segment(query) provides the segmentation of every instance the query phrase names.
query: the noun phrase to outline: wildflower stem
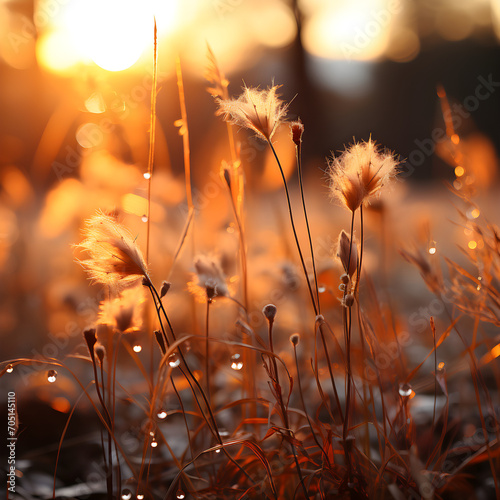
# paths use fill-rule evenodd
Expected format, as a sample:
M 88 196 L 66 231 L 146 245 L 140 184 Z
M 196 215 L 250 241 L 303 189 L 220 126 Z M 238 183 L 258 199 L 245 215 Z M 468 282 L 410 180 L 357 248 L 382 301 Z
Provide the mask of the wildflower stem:
M 290 439 L 290 444 L 300 482 L 306 499 L 310 497 L 305 486 L 297 455 L 296 449 L 293 440 L 295 439 L 291 430 L 288 417 L 288 410 L 283 400 L 282 389 L 279 380 L 278 370 L 275 356 L 270 356 L 270 365 L 269 372 L 272 383 L 274 393 L 281 412 L 283 424 Z M 269 318 L 268 323 L 269 349 L 274 355 L 273 336 L 273 327 L 274 321 Z
M 206 385 L 207 397 L 209 406 L 211 403 L 211 394 L 210 381 L 209 344 L 209 318 L 211 299 L 207 299 L 206 318 L 206 327 L 205 331 L 206 335 L 205 342 L 205 367 Z
M 191 388 L 195 401 L 209 428 L 219 444 L 223 444 L 214 415 L 204 390 L 199 382 L 189 367 L 183 353 L 179 346 L 178 350 L 179 356 L 189 375 L 189 378 L 181 367 L 181 371 Z M 175 341 L 176 337 L 171 323 L 169 319 L 160 297 L 156 289 L 152 283 L 149 280 L 146 284 L 150 289 L 155 305 L 157 315 L 161 322 L 160 316 L 163 313 L 169 327 L 172 337 Z M 229 460 L 249 479 L 251 479 L 248 473 L 234 460 L 224 446 L 222 450 Z M 196 386 L 204 401 L 209 416 L 207 417 L 200 404 L 193 382 Z
M 355 297 L 357 292 L 358 292 L 361 275 L 362 267 L 363 256 L 364 246 L 364 222 L 363 211 L 363 207 L 361 204 L 360 209 L 360 254 L 358 266 L 357 271 L 357 278 L 355 288 L 354 295 Z
M 346 347 L 346 364 L 347 386 L 346 397 L 345 412 L 345 416 L 343 424 L 343 440 L 345 442 L 349 429 L 351 396 L 352 379 L 351 366 L 351 307 L 344 307 L 343 315 Z
M 268 139 L 268 143 L 272 151 L 278 165 L 280 172 L 284 185 L 285 191 L 288 207 L 291 225 L 303 270 L 306 280 L 308 288 L 314 311 L 316 316 L 318 315 L 318 307 L 316 304 L 315 298 L 312 290 L 303 256 L 295 227 L 291 203 L 288 187 L 285 175 L 280 162 L 279 158 L 271 141 Z
M 154 43 L 153 66 L 153 72 L 151 94 L 150 130 L 148 162 L 148 178 L 147 199 L 148 203 L 147 208 L 147 222 L 146 249 L 146 263 L 149 259 L 150 231 L 151 199 L 151 191 L 153 168 L 154 163 L 155 143 L 156 108 L 157 82 L 157 29 L 156 18 L 154 18 Z
M 243 293 L 243 302 L 245 310 L 248 314 L 248 273 L 247 269 L 246 246 L 244 231 L 241 219 L 239 215 L 233 196 L 231 186 L 230 184 L 227 184 L 229 192 L 229 195 L 233 212 L 238 229 L 238 233 L 240 242 L 240 253 L 242 273 Z
M 111 431 L 112 427 L 111 418 L 102 393 L 99 387 L 99 380 L 94 352 L 90 352 L 91 355 L 96 391 L 98 398 L 103 410 L 103 420 L 105 420 L 107 425 L 105 425 L 108 437 L 108 444 L 111 445 Z M 112 480 L 112 464 L 111 462 L 112 458 L 109 448 L 108 451 L 108 456 L 110 463 L 108 464 L 106 457 L 106 453 L 103 446 L 104 469 L 105 467 L 108 497 L 112 498 L 113 485 Z M 102 386 L 104 391 L 104 379 L 102 379 Z
M 330 467 L 330 462 L 327 454 L 324 449 L 321 445 L 318 439 L 314 430 L 309 416 L 307 410 L 304 399 L 302 388 L 298 359 L 297 352 L 297 345 L 293 344 L 295 364 L 296 365 L 297 379 L 300 397 L 302 406 L 310 429 L 313 438 L 316 444 L 321 451 L 326 461 L 327 467 Z
M 313 246 L 308 217 L 306 208 L 303 185 L 302 172 L 301 149 L 301 144 L 299 141 L 296 147 L 296 159 L 299 183 L 299 187 L 300 191 L 303 210 L 304 214 L 308 237 L 312 263 L 314 280 L 316 296 L 317 306 L 317 314 L 321 314 L 321 309 L 319 297 L 318 283 L 317 276 Z
M 191 180 L 190 157 L 189 132 L 187 120 L 187 113 L 186 109 L 184 88 L 181 65 L 179 57 L 176 57 L 176 69 L 177 81 L 180 105 L 183 131 L 182 135 L 184 156 L 185 181 L 187 202 L 189 210 L 194 208 L 192 196 Z
M 348 263 L 346 271 L 347 274 L 350 274 L 350 267 L 352 251 L 352 247 L 354 236 L 353 231 L 354 233 L 354 227 L 355 211 L 352 211 L 351 224 L 350 233 L 349 254 L 348 259 Z M 359 275 L 358 273 L 357 279 L 359 280 Z M 350 276 L 351 281 L 352 280 L 352 276 Z
M 323 319 L 321 319 L 318 324 L 318 328 L 322 342 L 325 356 L 328 368 L 333 391 L 334 393 L 336 403 L 340 418 L 342 424 L 344 422 L 344 418 L 342 412 L 340 401 L 336 387 L 334 376 L 330 360 L 330 356 L 328 350 L 326 341 L 323 330 L 323 326 L 325 323 Z

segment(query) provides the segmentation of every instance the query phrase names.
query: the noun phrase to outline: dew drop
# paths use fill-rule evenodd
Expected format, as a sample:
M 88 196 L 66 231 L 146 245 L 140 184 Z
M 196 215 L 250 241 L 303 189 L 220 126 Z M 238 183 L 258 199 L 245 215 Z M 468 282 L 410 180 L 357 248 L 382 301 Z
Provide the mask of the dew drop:
M 235 230 L 233 224 L 229 224 L 231 225 L 228 225 L 227 229 L 226 229 L 228 233 L 233 234 Z
M 183 491 L 179 490 L 177 493 L 176 498 L 180 500 L 181 500 L 185 498 L 185 495 Z
M 142 215 L 141 219 L 144 223 L 148 222 L 148 216 L 146 215 Z
M 161 410 L 157 413 L 157 417 L 162 420 L 166 418 L 167 416 L 167 412 L 165 410 Z
M 49 383 L 53 383 L 56 381 L 57 377 L 57 371 L 56 371 L 52 369 L 47 372 L 47 379 Z
M 434 255 L 435 254 L 437 250 L 436 246 L 436 242 L 435 241 L 431 241 L 429 244 L 428 253 L 432 255 Z
M 238 353 L 237 353 L 231 356 L 231 368 L 234 370 L 238 371 L 242 369 L 243 367 L 243 362 L 241 359 L 241 355 Z
M 132 496 L 132 492 L 128 489 L 123 489 L 122 492 L 121 496 L 122 500 L 130 500 Z
M 144 499 L 144 495 L 142 494 L 137 494 L 136 498 L 138 499 L 136 500 L 142 500 Z
M 443 374 L 445 371 L 445 364 L 444 362 L 440 362 L 437 367 L 438 374 Z
M 142 350 L 142 346 L 140 345 L 134 345 L 133 347 L 133 351 L 137 353 L 141 352 Z
M 7 373 L 12 373 L 14 369 L 13 365 L 12 364 L 8 364 L 10 365 L 7 365 L 6 370 Z
M 411 385 L 407 383 L 403 383 L 405 384 L 400 384 L 399 388 L 399 392 L 400 396 L 405 398 L 410 397 L 413 391 Z
M 177 354 L 177 353 L 173 352 L 168 358 L 168 363 L 170 367 L 174 368 L 180 365 L 180 360 Z
M 145 172 L 143 175 L 144 179 L 149 180 L 151 178 L 151 174 L 149 172 Z
M 476 208 L 469 208 L 466 213 L 466 215 L 469 220 L 478 218 L 480 214 L 480 210 Z
M 220 449 L 216 449 L 215 452 L 217 454 L 219 454 L 221 450 Z
M 326 291 L 326 287 L 322 286 L 319 286 L 318 289 L 318 293 L 325 293 Z
M 154 448 L 156 448 L 158 445 L 158 443 L 154 438 L 151 443 L 151 447 Z

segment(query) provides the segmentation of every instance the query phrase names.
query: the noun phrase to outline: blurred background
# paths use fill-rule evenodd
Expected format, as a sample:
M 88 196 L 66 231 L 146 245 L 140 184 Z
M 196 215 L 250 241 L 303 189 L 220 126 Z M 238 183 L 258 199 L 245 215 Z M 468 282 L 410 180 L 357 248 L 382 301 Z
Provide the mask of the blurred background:
M 220 161 L 229 156 L 224 122 L 213 115 L 216 107 L 204 81 L 208 43 L 230 83 L 229 95 L 238 96 L 243 85 L 264 87 L 279 83 L 284 100 L 290 101 L 289 118 L 301 117 L 305 125 L 304 160 L 306 175 L 326 199 L 325 158 L 354 140 L 373 138 L 400 156 L 402 173 L 409 185 L 462 178 L 486 190 L 495 183 L 500 142 L 500 2 L 496 0 L 175 0 L 110 1 L 94 0 L 5 0 L 0 3 L 0 300 L 0 339 L 3 353 L 26 354 L 25 338 L 34 346 L 45 346 L 48 332 L 77 331 L 94 317 L 97 309 L 95 298 L 87 305 L 88 287 L 81 270 L 75 264 L 70 244 L 78 242 L 82 220 L 94 214 L 96 209 L 114 210 L 131 218 L 127 223 L 137 234 L 146 211 L 146 180 L 152 63 L 153 15 L 158 24 L 158 118 L 152 222 L 166 228 L 156 246 L 159 256 L 174 252 L 185 220 L 184 172 L 182 142 L 176 122 L 180 117 L 174 59 L 179 56 L 184 74 L 196 205 L 201 212 L 212 198 L 210 185 L 217 190 Z M 241 130 L 237 135 L 249 186 L 260 196 L 279 188 L 281 183 L 260 142 Z M 455 131 L 468 158 L 467 171 L 449 157 L 439 91 L 448 97 Z M 291 173 L 294 151 L 286 145 L 287 126 L 275 138 Z M 218 218 L 212 215 L 207 227 L 226 224 L 227 206 Z
M 398 304 L 398 328 L 413 333 L 411 361 L 422 360 L 429 351 L 430 333 L 411 322 L 412 315 L 428 323 L 430 296 L 417 270 L 402 260 L 398 251 L 415 241 L 436 267 L 443 265 L 442 257 L 481 250 L 486 245 L 474 225 L 485 213 L 498 224 L 498 154 L 500 147 L 500 0 L 0 0 L 0 349 L 2 362 L 18 357 L 63 359 L 72 353 L 88 355 L 81 331 L 95 322 L 105 291 L 90 284 L 75 258 L 82 256 L 71 246 L 81 241 L 84 221 L 100 210 L 115 212 L 145 249 L 148 182 L 147 178 L 153 50 L 153 15 L 158 25 L 158 85 L 156 151 L 151 198 L 151 272 L 155 285 L 168 278 L 173 285 L 164 302 L 180 335 L 196 331 L 192 300 L 185 288 L 193 270 L 193 252 L 219 252 L 224 270 L 239 294 L 238 232 L 220 173 L 221 161 L 230 159 L 226 124 L 215 115 L 216 103 L 206 89 L 207 44 L 230 83 L 229 95 L 238 96 L 243 85 L 268 87 L 274 82 L 289 105 L 289 119 L 301 118 L 305 125 L 303 149 L 306 192 L 325 314 L 341 318 L 338 283 L 341 267 L 334 257 L 339 230 L 349 228 L 350 215 L 329 201 L 325 159 L 354 141 L 372 138 L 400 156 L 402 178 L 366 214 L 366 244 L 362 269 Z M 273 300 L 279 307 L 277 342 L 289 349 L 288 336 L 295 331 L 308 332 L 297 259 L 289 229 L 281 179 L 265 145 L 242 129 L 236 133 L 246 180 L 244 211 L 248 245 L 251 326 L 258 335 L 263 326 L 262 307 Z M 17 384 L 19 397 L 33 405 L 23 414 L 25 451 L 43 450 L 30 456 L 45 465 L 49 479 L 53 469 L 44 447 L 58 441 L 65 418 L 80 390 L 62 368 L 54 385 L 43 365 L 17 366 L 0 379 L 0 386 L 9 391 Z M 176 75 L 176 56 L 180 60 L 184 80 L 196 216 L 188 247 L 174 267 L 173 259 L 188 218 L 184 175 L 183 142 L 179 132 L 180 107 Z M 210 321 L 220 338 L 237 339 L 236 308 L 220 300 Z M 285 125 L 274 137 L 296 203 L 295 153 Z M 470 206 L 459 218 L 453 204 L 458 200 L 443 187 L 443 181 L 450 181 L 459 194 L 465 189 L 482 207 Z M 136 348 L 147 347 L 144 332 L 133 332 L 122 338 Z M 445 349 L 451 361 L 461 360 L 459 343 Z M 71 367 L 89 381 L 81 360 L 71 359 Z M 221 365 L 230 373 L 230 353 L 221 350 Z M 124 370 L 121 381 L 137 378 L 137 372 Z M 79 470 L 81 464 L 73 458 L 67 462 Z

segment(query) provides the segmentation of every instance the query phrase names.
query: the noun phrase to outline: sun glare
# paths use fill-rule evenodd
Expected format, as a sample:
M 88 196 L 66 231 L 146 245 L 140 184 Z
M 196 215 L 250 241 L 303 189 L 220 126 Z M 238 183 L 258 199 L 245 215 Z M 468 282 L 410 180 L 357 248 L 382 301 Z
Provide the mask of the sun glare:
M 394 16 L 398 13 L 399 9 L 397 2 L 395 7 L 382 0 L 371 2 L 364 0 L 356 0 L 350 3 L 335 5 L 326 4 L 307 20 L 304 27 L 304 43 L 308 51 L 315 56 L 329 58 L 355 60 L 372 60 L 381 56 L 387 47 L 390 29 L 392 25 Z
M 156 15 L 160 35 L 170 32 L 175 24 L 177 5 L 177 0 L 171 0 L 166 2 L 152 1 L 138 2 L 134 0 L 72 0 L 63 7 L 59 13 L 41 26 L 42 35 L 37 48 L 37 55 L 41 65 L 53 71 L 64 72 L 80 63 L 93 63 L 108 71 L 121 71 L 131 67 L 138 61 L 145 50 L 152 45 L 153 33 L 153 20 Z M 39 2 L 38 8 L 42 13 L 44 2 Z

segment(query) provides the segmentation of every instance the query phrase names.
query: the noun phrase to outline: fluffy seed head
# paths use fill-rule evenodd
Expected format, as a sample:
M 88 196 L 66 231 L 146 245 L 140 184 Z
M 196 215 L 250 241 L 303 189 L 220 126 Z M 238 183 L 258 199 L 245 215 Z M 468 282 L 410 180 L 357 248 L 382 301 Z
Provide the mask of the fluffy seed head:
M 87 221 L 83 232 L 85 239 L 75 247 L 85 250 L 90 258 L 79 262 L 87 272 L 91 280 L 97 283 L 108 285 L 118 291 L 136 284 L 141 279 L 149 280 L 146 263 L 140 250 L 133 237 L 126 227 L 119 223 L 116 218 L 102 213 L 99 213 Z
M 188 284 L 188 290 L 199 299 L 199 301 L 204 302 L 218 296 L 230 296 L 227 284 L 227 279 L 222 269 L 220 261 L 217 257 L 210 255 L 199 255 L 195 258 L 194 265 L 196 273 Z
M 144 293 L 141 287 L 137 286 L 132 288 L 128 288 L 124 290 L 114 299 L 104 301 L 100 303 L 99 318 L 99 323 L 109 325 L 121 332 L 126 333 L 141 330 L 143 313 L 142 312 L 144 300 Z
M 393 154 L 381 152 L 375 142 L 370 139 L 368 142 L 355 143 L 343 152 L 340 156 L 331 158 L 328 162 L 328 170 L 332 197 L 353 212 L 363 203 L 368 203 L 373 196 L 397 173 L 397 162 Z
M 225 120 L 233 124 L 253 130 L 260 138 L 270 142 L 277 128 L 283 120 L 286 114 L 288 106 L 280 99 L 276 92 L 280 86 L 273 86 L 265 90 L 260 90 L 257 88 L 250 88 L 245 86 L 241 95 L 236 99 L 216 99 L 219 106 L 216 115 L 223 115 Z
M 304 126 L 300 119 L 298 120 L 290 123 L 290 127 L 292 140 L 295 144 L 297 146 L 299 146 L 302 141 L 302 135 L 304 131 Z

